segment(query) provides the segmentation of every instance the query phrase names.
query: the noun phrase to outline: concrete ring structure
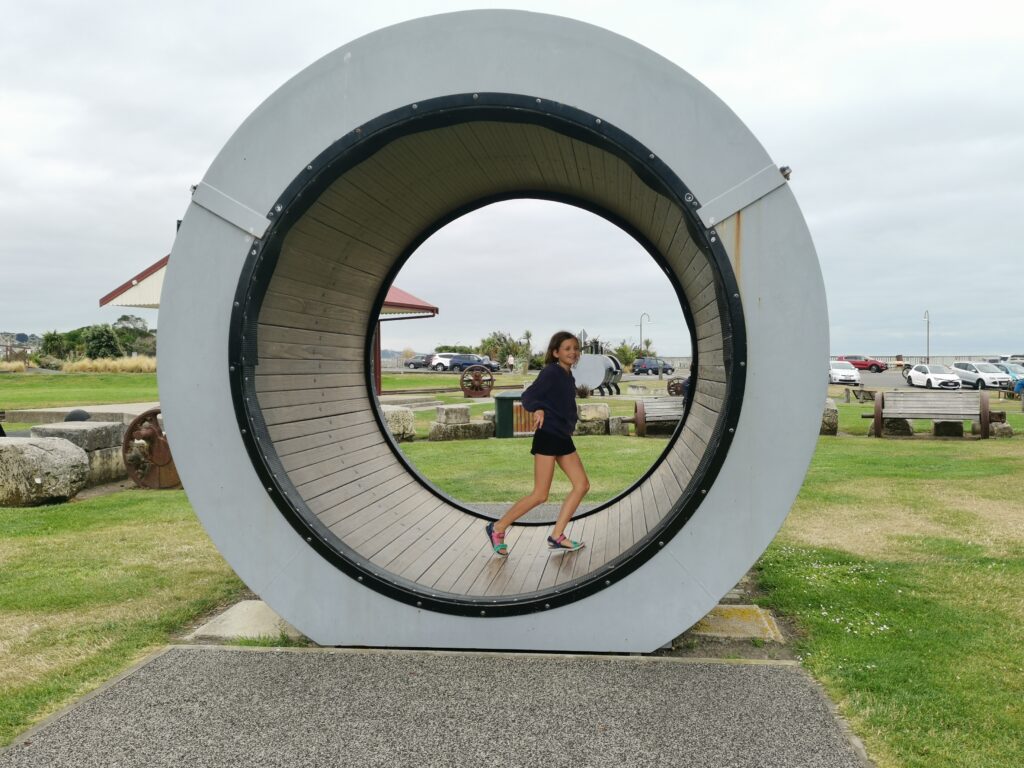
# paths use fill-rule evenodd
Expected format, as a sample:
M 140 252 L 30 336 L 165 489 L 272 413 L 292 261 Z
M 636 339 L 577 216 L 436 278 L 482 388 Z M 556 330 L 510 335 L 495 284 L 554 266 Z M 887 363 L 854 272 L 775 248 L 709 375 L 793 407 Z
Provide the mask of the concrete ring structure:
M 827 320 L 821 272 L 803 219 L 782 174 L 746 127 L 717 97 L 671 62 L 614 33 L 564 18 L 513 11 L 474 11 L 417 19 L 369 34 L 323 57 L 277 90 L 238 128 L 198 185 L 175 242 L 161 301 L 159 388 L 168 432 L 183 485 L 211 538 L 245 582 L 287 620 L 320 644 L 629 651 L 658 648 L 701 618 L 743 575 L 775 535 L 796 495 L 815 447 L 821 408 L 820 366 L 827 357 Z M 576 554 L 548 554 L 543 527 L 514 526 L 509 559 L 492 557 L 481 519 L 419 477 L 387 433 L 371 386 L 373 333 L 384 296 L 401 266 L 426 238 L 453 219 L 493 202 L 524 197 L 561 201 L 592 211 L 628 231 L 664 269 L 687 319 L 696 359 L 689 412 L 658 463 L 623 495 L 571 523 L 590 546 Z M 778 390 L 776 367 L 784 361 L 791 384 L 784 398 Z

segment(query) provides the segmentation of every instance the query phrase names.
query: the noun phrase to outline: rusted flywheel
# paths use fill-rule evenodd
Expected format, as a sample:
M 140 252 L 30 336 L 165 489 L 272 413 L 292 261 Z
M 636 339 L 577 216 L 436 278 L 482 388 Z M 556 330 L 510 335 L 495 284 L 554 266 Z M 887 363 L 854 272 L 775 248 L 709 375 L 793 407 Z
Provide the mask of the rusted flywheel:
M 160 408 L 155 408 L 141 414 L 132 421 L 126 430 L 122 446 L 122 453 L 129 476 L 141 487 L 156 489 L 180 488 L 181 483 L 172 457 L 168 441 L 159 421 Z
M 486 366 L 474 365 L 465 369 L 461 374 L 460 385 L 465 397 L 469 398 L 488 397 L 494 385 L 495 379 L 493 374 Z
M 670 396 L 684 396 L 686 389 L 686 379 L 679 377 L 674 377 L 669 380 L 667 384 L 667 391 Z

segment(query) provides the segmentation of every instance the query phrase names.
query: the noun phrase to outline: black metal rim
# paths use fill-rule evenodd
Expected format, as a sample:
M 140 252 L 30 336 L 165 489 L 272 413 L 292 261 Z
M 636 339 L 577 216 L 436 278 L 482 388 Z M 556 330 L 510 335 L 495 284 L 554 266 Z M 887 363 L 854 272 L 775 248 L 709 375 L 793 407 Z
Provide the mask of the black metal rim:
M 596 116 L 559 103 L 521 95 L 481 93 L 454 95 L 427 100 L 386 113 L 340 138 L 306 166 L 283 192 L 267 215 L 273 223 L 263 238 L 253 242 L 238 283 L 229 328 L 229 380 L 241 438 L 269 497 L 297 532 L 324 558 L 359 582 L 387 596 L 419 608 L 460 615 L 490 617 L 522 614 L 547 610 L 579 600 L 618 582 L 656 554 L 693 516 L 717 476 L 737 428 L 745 383 L 746 335 L 738 287 L 731 265 L 715 229 L 705 229 L 695 213 L 701 204 L 667 165 L 632 137 Z M 624 160 L 644 182 L 676 203 L 684 215 L 689 232 L 712 263 L 718 308 L 722 319 L 724 365 L 728 372 L 725 399 L 710 441 L 687 488 L 655 530 L 599 571 L 553 589 L 506 598 L 487 598 L 432 591 L 371 564 L 327 529 L 302 501 L 275 452 L 256 397 L 255 382 L 257 319 L 286 234 L 329 185 L 351 168 L 401 136 L 475 120 L 535 124 L 592 144 Z M 566 198 L 529 190 L 476 201 L 436 222 L 402 254 L 383 283 L 368 324 L 376 317 L 397 271 L 426 238 L 457 217 L 498 200 L 527 197 L 557 200 L 585 208 L 611 221 L 635 237 L 661 265 L 677 292 L 693 336 L 693 320 L 677 279 L 662 257 L 642 235 L 610 213 L 582 199 Z M 476 515 L 450 499 L 411 468 L 391 436 L 377 406 L 373 414 L 382 433 L 412 476 L 447 502 Z M 624 496 L 654 472 L 681 433 L 678 428 L 663 455 Z M 366 364 L 366 391 L 373 392 L 373 366 Z M 365 359 L 369 362 L 373 335 L 368 332 Z M 698 345 L 693 337 L 694 372 Z

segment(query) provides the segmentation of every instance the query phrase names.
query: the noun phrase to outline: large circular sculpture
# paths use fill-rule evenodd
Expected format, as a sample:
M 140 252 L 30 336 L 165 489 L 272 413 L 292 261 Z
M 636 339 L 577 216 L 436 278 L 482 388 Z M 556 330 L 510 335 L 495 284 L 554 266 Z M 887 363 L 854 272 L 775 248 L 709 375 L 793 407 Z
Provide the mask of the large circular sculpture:
M 419 19 L 379 31 L 344 46 L 307 68 L 268 98 L 236 131 L 198 186 L 175 241 L 161 302 L 160 390 L 169 437 L 188 496 L 217 547 L 248 585 L 290 622 L 320 644 L 629 651 L 656 649 L 701 618 L 753 563 L 780 527 L 801 483 L 817 439 L 821 395 L 818 370 L 828 351 L 824 289 L 811 239 L 784 177 L 749 131 L 721 101 L 678 67 L 627 39 L 577 21 L 525 12 L 475 11 Z M 419 244 L 447 222 L 492 202 L 525 196 L 581 206 L 620 226 L 645 247 L 673 284 L 690 327 L 695 363 L 689 412 L 660 461 L 625 494 L 574 521 L 569 535 L 589 542 L 581 553 L 549 555 L 543 526 L 515 526 L 509 559 L 492 557 L 480 518 L 418 476 L 386 432 L 372 389 L 371 351 L 376 318 L 393 277 Z M 785 362 L 788 392 L 779 395 L 778 366 Z

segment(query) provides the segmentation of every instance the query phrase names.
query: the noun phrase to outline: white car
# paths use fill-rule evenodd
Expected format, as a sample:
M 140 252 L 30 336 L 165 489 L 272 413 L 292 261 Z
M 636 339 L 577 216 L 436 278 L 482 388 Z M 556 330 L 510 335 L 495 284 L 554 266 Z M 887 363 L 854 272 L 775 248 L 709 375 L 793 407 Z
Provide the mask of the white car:
M 957 390 L 961 388 L 961 379 L 953 370 L 944 365 L 919 364 L 911 368 L 907 377 L 907 383 L 911 386 L 919 386 L 928 388 L 949 389 Z
M 970 386 L 976 389 L 991 388 L 1005 388 L 1009 386 L 1010 378 L 1006 373 L 1000 370 L 990 363 L 977 361 L 958 361 L 953 363 L 953 370 L 962 381 L 962 386 Z
M 829 369 L 828 380 L 830 384 L 849 384 L 860 386 L 862 382 L 859 370 L 852 365 L 854 364 L 844 361 L 833 360 L 829 362 Z

